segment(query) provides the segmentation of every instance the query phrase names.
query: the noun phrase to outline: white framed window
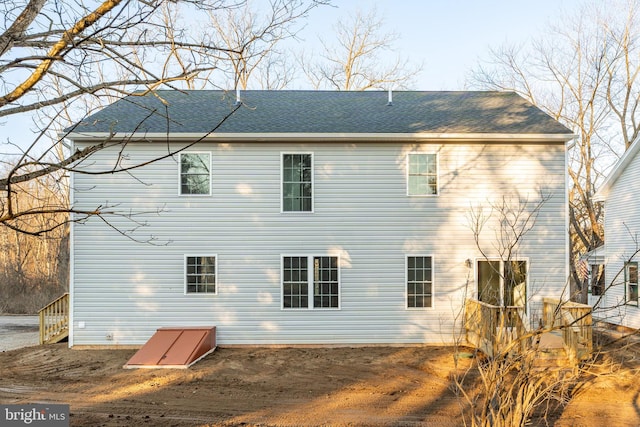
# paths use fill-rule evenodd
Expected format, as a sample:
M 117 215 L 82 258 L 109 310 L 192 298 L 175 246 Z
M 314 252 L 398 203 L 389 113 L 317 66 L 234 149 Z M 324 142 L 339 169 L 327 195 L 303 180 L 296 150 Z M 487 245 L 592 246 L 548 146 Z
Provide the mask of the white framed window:
M 184 152 L 179 154 L 179 195 L 211 195 L 211 153 L 203 152 Z
M 590 267 L 590 291 L 593 296 L 600 296 L 604 295 L 605 289 L 605 266 L 602 264 L 592 264 Z
M 434 196 L 438 195 L 438 156 L 434 153 L 409 153 L 407 156 L 407 195 L 412 196 Z
M 313 212 L 313 182 L 314 178 L 313 163 L 313 153 L 282 153 L 281 158 L 281 208 L 282 212 Z
M 429 308 L 433 307 L 433 256 L 411 255 L 406 257 L 406 308 Z
M 627 304 L 638 305 L 638 262 L 627 262 L 624 267 L 625 275 L 625 300 Z
M 308 257 L 304 256 L 286 256 L 282 258 L 282 294 L 283 308 L 309 308 L 309 290 L 308 263 Z
M 526 307 L 527 301 L 528 261 L 520 259 L 514 260 L 482 259 L 476 261 L 476 267 L 477 289 L 478 300 L 496 306 L 511 306 Z
M 340 283 L 339 256 L 293 256 L 287 255 L 282 257 L 282 309 L 340 309 Z
M 185 255 L 185 294 L 217 294 L 217 255 Z

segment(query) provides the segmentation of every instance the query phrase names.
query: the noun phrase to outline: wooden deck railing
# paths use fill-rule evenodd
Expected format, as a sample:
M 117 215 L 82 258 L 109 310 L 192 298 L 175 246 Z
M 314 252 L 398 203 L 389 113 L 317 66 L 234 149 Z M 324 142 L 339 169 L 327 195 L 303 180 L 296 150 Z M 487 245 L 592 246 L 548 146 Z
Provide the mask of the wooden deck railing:
M 511 345 L 510 350 L 516 351 L 521 350 L 527 345 L 527 341 L 520 339 L 526 334 L 528 327 L 523 319 L 524 315 L 524 308 L 516 306 L 496 306 L 472 299 L 467 299 L 465 309 L 465 328 L 467 341 L 472 345 L 481 350 L 490 357 L 491 357 Z
M 504 307 L 492 305 L 472 299 L 467 299 L 465 306 L 465 328 L 467 343 L 483 351 L 487 356 L 492 357 L 506 349 L 509 353 L 526 350 L 533 342 L 532 338 L 537 337 L 537 342 L 546 335 L 562 335 L 562 347 L 558 346 L 571 361 L 577 361 L 586 357 L 592 352 L 592 323 L 591 306 L 570 302 L 562 302 L 556 299 L 543 298 L 543 313 L 541 329 L 531 332 L 522 307 L 508 306 Z
M 39 311 L 40 344 L 58 342 L 67 337 L 69 333 L 69 294 L 66 293 L 50 303 Z
M 570 359 L 579 360 L 589 355 L 593 350 L 592 327 L 592 307 L 588 305 L 571 302 L 561 302 L 559 299 L 543 298 L 543 319 L 545 329 L 558 330 L 562 332 L 565 350 Z

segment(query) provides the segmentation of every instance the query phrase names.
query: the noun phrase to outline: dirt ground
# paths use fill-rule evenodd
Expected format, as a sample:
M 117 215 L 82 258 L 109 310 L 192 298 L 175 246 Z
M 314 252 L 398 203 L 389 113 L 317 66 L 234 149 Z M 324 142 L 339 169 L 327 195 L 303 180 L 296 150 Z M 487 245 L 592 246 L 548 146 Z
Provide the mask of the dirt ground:
M 233 425 L 286 426 L 460 426 L 464 424 L 461 401 L 454 393 L 451 378 L 454 368 L 454 350 L 450 347 L 290 348 L 220 348 L 187 370 L 122 369 L 134 350 L 71 350 L 62 344 L 30 347 L 0 353 L 0 404 L 36 403 L 62 403 L 71 405 L 71 426 L 229 426 Z M 561 427 L 640 426 L 640 384 L 637 374 L 640 364 L 640 344 L 623 347 L 617 346 L 614 352 L 600 354 L 596 365 L 587 367 L 589 381 L 577 389 L 568 404 L 545 419 L 533 419 L 532 425 L 551 425 Z M 460 368 L 468 367 L 475 361 L 470 358 L 458 358 Z

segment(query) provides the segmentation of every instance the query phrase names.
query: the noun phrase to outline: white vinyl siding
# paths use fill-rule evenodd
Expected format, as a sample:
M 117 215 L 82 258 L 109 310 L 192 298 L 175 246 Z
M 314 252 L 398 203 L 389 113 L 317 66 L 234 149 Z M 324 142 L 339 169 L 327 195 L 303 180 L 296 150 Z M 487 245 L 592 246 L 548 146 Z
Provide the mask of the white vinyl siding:
M 518 247 L 521 255 L 531 259 L 529 276 L 532 299 L 560 295 L 566 280 L 565 152 L 563 144 L 380 142 L 229 143 L 203 142 L 193 147 L 194 151 L 211 153 L 211 197 L 179 197 L 178 158 L 167 158 L 136 170 L 135 177 L 126 174 L 100 175 L 74 174 L 74 195 L 76 209 L 90 209 L 118 202 L 117 211 L 134 214 L 107 218 L 115 229 L 128 232 L 129 239 L 97 218 L 73 226 L 73 345 L 141 345 L 160 327 L 216 325 L 219 345 L 340 344 L 413 344 L 454 342 L 460 330 L 459 312 L 473 273 L 464 261 L 480 257 L 468 220 L 470 207 L 484 206 L 505 196 L 536 198 L 541 188 L 550 199 L 542 206 L 535 225 Z M 282 309 L 282 256 L 336 256 L 339 261 L 339 309 Z M 313 215 L 282 215 L 282 153 L 313 153 Z M 433 255 L 437 287 L 429 309 L 407 309 L 406 255 Z M 406 197 L 406 156 L 408 152 L 438 153 L 440 195 L 436 197 Z M 217 295 L 213 298 L 185 294 L 184 254 L 199 256 L 217 254 Z M 125 146 L 126 165 L 148 161 L 166 151 L 167 144 L 147 142 Z M 114 167 L 121 146 L 97 152 L 85 166 L 94 170 Z M 488 218 L 485 239 L 495 241 L 494 218 Z M 79 321 L 85 322 L 83 330 L 76 327 Z
M 604 285 L 605 291 L 602 298 L 592 298 L 597 305 L 594 309 L 594 317 L 607 322 L 635 329 L 640 328 L 640 310 L 637 299 L 633 294 L 635 285 L 632 281 L 627 267 L 632 266 L 640 261 L 637 236 L 640 235 L 640 206 L 635 195 L 640 194 L 640 156 L 636 155 L 627 166 L 612 186 L 605 200 L 605 207 L 604 224 L 606 239 L 605 278 Z

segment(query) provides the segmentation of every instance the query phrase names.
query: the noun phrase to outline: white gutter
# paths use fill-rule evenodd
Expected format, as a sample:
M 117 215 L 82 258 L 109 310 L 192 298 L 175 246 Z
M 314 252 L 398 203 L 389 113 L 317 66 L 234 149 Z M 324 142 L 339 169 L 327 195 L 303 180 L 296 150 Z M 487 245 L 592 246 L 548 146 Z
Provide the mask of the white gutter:
M 222 133 L 214 132 L 209 134 L 203 133 L 117 133 L 112 134 L 100 132 L 72 132 L 64 135 L 67 139 L 76 140 L 103 140 L 107 138 L 118 140 L 145 141 L 159 140 L 164 141 L 192 141 L 196 140 L 209 141 L 215 141 L 219 140 L 245 142 L 279 142 L 294 141 L 298 142 L 311 141 L 335 141 L 340 142 L 345 141 L 405 141 L 428 140 L 453 141 L 509 141 L 548 142 L 552 141 L 567 142 L 575 138 L 575 134 L 514 134 L 492 133 L 292 133 Z

